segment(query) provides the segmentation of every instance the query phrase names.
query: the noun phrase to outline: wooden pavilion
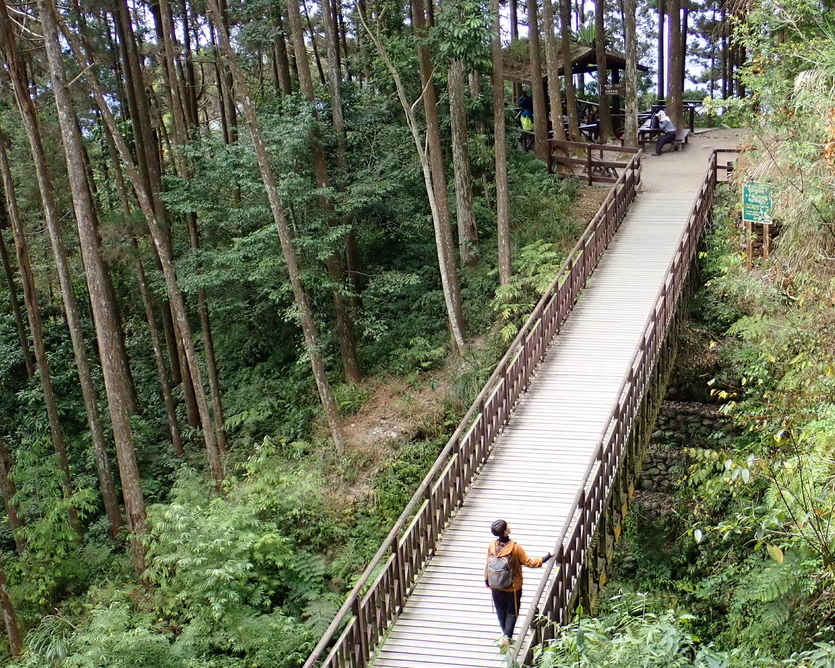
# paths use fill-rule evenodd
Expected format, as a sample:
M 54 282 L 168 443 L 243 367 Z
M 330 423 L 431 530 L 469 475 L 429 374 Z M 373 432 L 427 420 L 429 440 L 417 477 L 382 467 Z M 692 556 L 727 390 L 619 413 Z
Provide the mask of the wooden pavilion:
M 532 80 L 529 43 L 526 38 L 515 41 L 503 50 L 503 71 L 505 80 L 521 85 L 530 85 Z M 624 55 L 613 51 L 606 51 L 607 71 L 611 72 L 611 78 L 606 87 L 613 92 L 612 114 L 617 115 L 622 106 L 621 74 L 626 69 L 626 59 Z M 570 47 L 572 56 L 571 75 L 597 74 L 596 50 L 594 46 L 572 42 Z M 543 81 L 547 105 L 548 97 L 548 77 L 545 71 L 545 47 L 543 43 L 542 47 Z M 562 46 L 560 40 L 557 40 L 557 50 L 560 60 L 558 70 L 559 75 L 564 76 L 564 65 L 562 61 Z M 580 116 L 584 117 L 597 104 L 584 102 L 585 109 L 580 109 Z M 638 63 L 638 72 L 648 72 L 649 68 Z

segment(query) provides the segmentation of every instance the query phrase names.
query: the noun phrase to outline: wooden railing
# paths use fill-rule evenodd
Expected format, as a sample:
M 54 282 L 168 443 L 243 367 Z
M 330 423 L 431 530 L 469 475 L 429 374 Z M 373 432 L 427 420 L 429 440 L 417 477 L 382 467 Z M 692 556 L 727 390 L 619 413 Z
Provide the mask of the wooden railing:
M 548 143 L 548 173 L 555 173 L 558 164 L 572 169 L 578 166 L 582 167 L 582 173 L 577 174 L 571 173 L 566 174 L 583 180 L 587 180 L 589 185 L 596 183 L 616 183 L 619 179 L 618 170 L 625 170 L 631 162 L 618 161 L 604 158 L 605 153 L 620 155 L 625 154 L 637 154 L 640 149 L 635 148 L 578 142 L 564 141 L 550 139 Z M 578 156 L 584 153 L 582 157 Z
M 719 149 L 711 154 L 707 172 L 689 216 L 686 228 L 649 317 L 639 346 L 621 386 L 618 400 L 603 431 L 592 461 L 586 471 L 584 484 L 578 491 L 553 551 L 554 558 L 548 562 L 533 600 L 538 603 L 532 606 L 517 633 L 517 643 L 512 650 L 513 659 L 530 666 L 534 648 L 554 636 L 554 624 L 545 623 L 540 617 L 558 624 L 565 624 L 570 616 L 590 547 L 597 531 L 624 458 L 634 422 L 695 256 L 702 233 L 711 215 L 718 169 L 730 169 L 730 165 L 718 165 L 718 153 L 730 151 Z
M 433 555 L 440 534 L 462 501 L 467 488 L 489 455 L 496 436 L 506 423 L 520 394 L 527 386 L 533 370 L 544 357 L 547 346 L 560 327 L 624 218 L 640 184 L 641 156 L 639 152 L 634 155 L 569 255 L 549 288 L 543 295 L 482 390 L 451 437 L 305 664 L 303 668 L 361 668 L 366 665 L 377 643 L 401 610 L 425 562 Z

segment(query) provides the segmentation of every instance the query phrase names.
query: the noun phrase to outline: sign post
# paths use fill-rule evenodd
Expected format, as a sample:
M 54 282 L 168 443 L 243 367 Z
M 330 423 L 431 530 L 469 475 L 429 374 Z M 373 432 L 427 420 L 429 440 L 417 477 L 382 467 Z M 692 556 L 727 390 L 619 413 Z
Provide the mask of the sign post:
M 772 186 L 766 183 L 754 182 L 746 182 L 743 187 L 743 218 L 750 235 L 752 231 L 752 224 L 758 224 L 763 226 L 763 258 L 768 259 L 770 251 L 770 226 L 772 222 Z M 749 240 L 749 268 L 750 266 L 750 238 Z

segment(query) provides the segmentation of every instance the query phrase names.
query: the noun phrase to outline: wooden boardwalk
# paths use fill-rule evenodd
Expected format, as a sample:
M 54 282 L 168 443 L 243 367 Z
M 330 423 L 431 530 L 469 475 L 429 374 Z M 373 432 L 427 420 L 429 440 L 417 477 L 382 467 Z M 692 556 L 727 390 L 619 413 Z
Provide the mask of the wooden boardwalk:
M 434 557 L 430 560 L 373 663 L 376 668 L 415 668 L 424 667 L 497 668 L 506 665 L 494 643 L 501 635 L 489 592 L 484 586 L 483 571 L 492 520 L 503 518 L 512 526 L 511 536 L 532 556 L 542 556 L 554 546 L 608 418 L 686 224 L 694 196 L 686 193 L 672 194 L 647 193 L 638 197 L 575 307 L 515 409 L 481 473 L 474 480 L 462 506 L 442 536 Z M 542 571 L 523 568 L 525 579 L 518 629 L 527 611 Z

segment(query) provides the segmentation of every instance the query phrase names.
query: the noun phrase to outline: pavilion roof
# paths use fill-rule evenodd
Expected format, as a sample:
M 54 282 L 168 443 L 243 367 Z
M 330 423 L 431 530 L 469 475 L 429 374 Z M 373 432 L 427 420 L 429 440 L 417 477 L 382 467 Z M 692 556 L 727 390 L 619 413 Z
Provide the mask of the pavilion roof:
M 531 83 L 531 75 L 530 53 L 528 39 L 521 39 L 514 42 L 503 50 L 503 70 L 505 79 L 522 83 Z M 595 73 L 597 69 L 596 52 L 593 46 L 572 42 L 571 46 L 572 62 L 572 70 L 573 74 L 588 73 Z M 626 60 L 624 55 L 616 52 L 606 51 L 607 69 L 612 70 L 625 70 Z M 557 48 L 560 58 L 558 73 L 563 75 L 562 52 L 561 42 L 557 39 Z M 542 48 L 543 78 L 547 78 L 545 72 L 545 47 L 543 43 Z M 638 63 L 638 70 L 646 72 L 650 69 Z

